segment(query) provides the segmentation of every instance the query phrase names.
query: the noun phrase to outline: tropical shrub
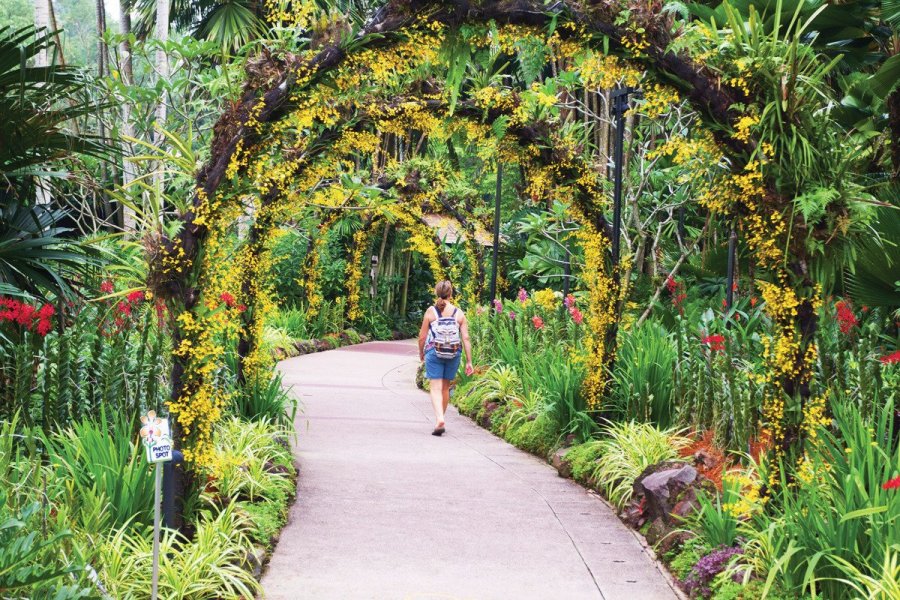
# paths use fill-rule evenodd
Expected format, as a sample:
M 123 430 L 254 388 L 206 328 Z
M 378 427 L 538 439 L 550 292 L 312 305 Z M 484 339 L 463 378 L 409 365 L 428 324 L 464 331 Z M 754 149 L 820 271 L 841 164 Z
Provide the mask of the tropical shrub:
M 833 407 L 835 430 L 825 427 L 819 430 L 807 453 L 806 463 L 799 471 L 794 486 L 784 481 L 772 503 L 771 513 L 758 513 L 741 532 L 749 540 L 745 548 L 746 561 L 737 563 L 746 581 L 753 575 L 765 580 L 767 588 L 778 582 L 788 590 L 837 599 L 856 597 L 862 588 L 864 597 L 876 597 L 895 565 L 900 529 L 896 525 L 900 517 L 900 449 L 893 425 L 894 405 L 889 403 L 870 418 L 863 417 L 852 405 L 835 401 Z
M 253 598 L 260 590 L 260 586 L 243 564 L 253 547 L 247 535 L 249 525 L 235 506 L 229 506 L 216 513 L 204 513 L 197 524 L 197 529 L 191 541 L 177 533 L 166 529 L 160 541 L 159 592 L 161 597 L 183 600 L 198 600 L 223 598 Z M 126 599 L 146 598 L 150 584 L 153 541 L 151 530 L 138 531 L 123 527 L 113 532 L 99 548 L 97 564 L 105 588 L 112 597 Z
M 152 524 L 153 514 L 154 481 L 150 467 L 146 463 L 143 451 L 136 439 L 134 420 L 127 415 L 118 415 L 111 421 L 107 420 L 105 411 L 101 411 L 100 421 L 85 420 L 72 423 L 70 427 L 44 438 L 49 460 L 49 468 L 55 483 L 61 487 L 62 501 L 85 531 L 99 531 L 131 525 L 138 526 Z
M 603 491 L 609 501 L 621 509 L 632 497 L 634 480 L 648 467 L 663 461 L 677 459 L 678 449 L 686 444 L 687 440 L 679 435 L 675 430 L 661 430 L 648 423 L 628 422 L 612 423 L 603 428 L 600 440 L 592 443 L 596 445 L 599 457 L 592 471 L 591 475 Z
M 621 334 L 612 377 L 614 384 L 611 409 L 618 418 L 653 423 L 662 428 L 673 426 L 675 413 L 673 377 L 677 356 L 677 351 L 667 331 L 658 323 L 648 321 L 643 324 Z
M 253 376 L 242 385 L 237 387 L 233 395 L 232 406 L 232 411 L 236 416 L 249 421 L 271 422 L 287 428 L 292 427 L 298 408 L 298 401 L 289 388 L 283 387 L 283 377 L 281 373 L 276 371 L 269 377 Z
M 41 536 L 41 525 L 42 513 L 45 509 L 40 502 L 35 501 L 16 512 L 10 511 L 5 490 L 0 489 L 0 594 L 5 598 L 24 600 L 37 597 L 50 597 L 62 600 L 89 597 L 90 590 L 80 585 L 71 583 L 72 579 L 78 580 L 84 570 L 84 564 L 77 555 L 67 551 L 63 546 L 72 533 L 65 530 Z

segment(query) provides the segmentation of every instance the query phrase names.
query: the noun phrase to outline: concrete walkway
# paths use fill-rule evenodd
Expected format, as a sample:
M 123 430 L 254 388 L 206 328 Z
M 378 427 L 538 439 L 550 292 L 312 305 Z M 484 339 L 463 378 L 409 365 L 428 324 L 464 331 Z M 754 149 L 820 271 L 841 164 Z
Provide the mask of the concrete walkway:
M 295 451 L 300 470 L 298 495 L 262 583 L 269 600 L 322 599 L 460 599 L 481 600 L 560 599 L 651 600 L 677 597 L 633 533 L 627 529 L 596 495 L 561 477 L 546 463 L 502 441 L 452 410 L 447 417 L 447 433 L 440 438 L 431 435 L 433 417 L 428 396 L 413 386 L 418 353 L 411 342 L 376 342 L 287 360 L 280 364 L 285 383 L 301 396 L 302 412 L 297 421 L 298 438 Z

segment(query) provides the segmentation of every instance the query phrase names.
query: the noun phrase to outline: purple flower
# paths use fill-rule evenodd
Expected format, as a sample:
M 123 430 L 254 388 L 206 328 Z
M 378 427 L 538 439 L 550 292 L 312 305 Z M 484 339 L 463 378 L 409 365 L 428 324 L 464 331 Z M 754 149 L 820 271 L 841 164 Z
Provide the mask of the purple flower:
M 683 581 L 685 589 L 692 597 L 697 596 L 708 598 L 712 592 L 710 585 L 715 577 L 725 569 L 733 556 L 744 553 L 742 549 L 738 547 L 721 546 L 701 558 L 694 566 Z
M 497 313 L 501 313 L 503 308 L 502 306 L 502 302 L 498 299 L 493 299 L 493 304 L 494 308 Z
M 522 303 L 526 302 L 528 298 L 528 294 L 526 290 L 524 288 L 520 288 L 520 289 L 518 293 L 518 300 Z
M 516 318 L 516 313 L 513 311 L 509 311 L 509 313 L 508 314 L 510 319 L 513 320 Z

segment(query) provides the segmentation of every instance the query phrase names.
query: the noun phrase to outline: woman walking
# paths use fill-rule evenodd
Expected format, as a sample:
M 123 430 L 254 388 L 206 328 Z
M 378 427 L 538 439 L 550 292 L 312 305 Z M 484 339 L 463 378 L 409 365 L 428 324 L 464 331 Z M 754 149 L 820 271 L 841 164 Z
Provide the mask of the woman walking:
M 472 353 L 467 321 L 464 312 L 450 302 L 453 295 L 453 288 L 450 281 L 445 280 L 438 283 L 435 289 L 437 299 L 434 305 L 428 308 L 425 312 L 418 340 L 420 359 L 425 362 L 426 377 L 430 380 L 430 394 L 435 414 L 435 427 L 432 434 L 438 437 L 445 432 L 445 413 L 449 403 L 450 382 L 455 378 L 461 358 L 461 351 L 464 350 L 466 355 L 466 374 L 471 375 L 474 371 L 472 364 Z

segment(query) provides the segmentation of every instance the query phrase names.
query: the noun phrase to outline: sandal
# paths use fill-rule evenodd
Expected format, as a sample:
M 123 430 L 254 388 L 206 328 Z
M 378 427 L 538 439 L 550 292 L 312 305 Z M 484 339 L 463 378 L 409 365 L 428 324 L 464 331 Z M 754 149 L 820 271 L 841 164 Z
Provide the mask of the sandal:
M 432 435 L 436 436 L 440 436 L 445 432 L 445 428 L 442 424 L 441 426 L 437 427 L 433 430 Z

